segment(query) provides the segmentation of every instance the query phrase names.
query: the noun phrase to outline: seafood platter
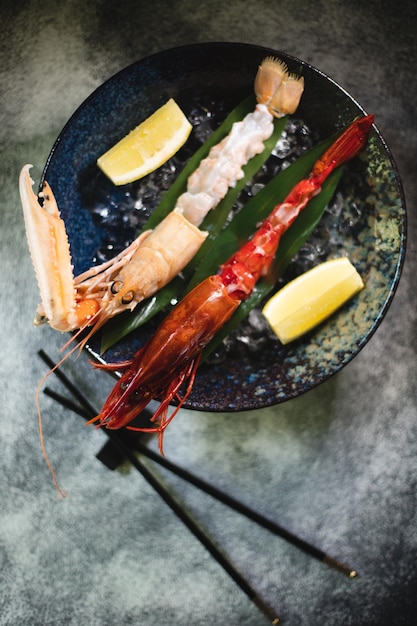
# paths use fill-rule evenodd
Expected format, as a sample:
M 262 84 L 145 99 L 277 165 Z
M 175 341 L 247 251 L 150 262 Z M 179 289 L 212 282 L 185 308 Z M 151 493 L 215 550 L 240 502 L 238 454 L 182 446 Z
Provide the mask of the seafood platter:
M 378 111 L 369 115 L 345 90 L 318 69 L 283 52 L 252 45 L 233 43 L 206 43 L 167 50 L 134 63 L 103 83 L 74 113 L 55 142 L 32 198 L 29 168 L 22 170 L 22 203 L 36 202 L 50 208 L 55 202 L 68 237 L 70 254 L 56 272 L 61 277 L 70 268 L 70 281 L 97 267 L 123 256 L 144 228 L 160 233 L 151 220 L 195 156 L 230 117 L 241 115 L 257 128 L 246 144 L 255 148 L 245 161 L 259 157 L 258 167 L 245 177 L 231 173 L 226 194 L 220 195 L 219 206 L 231 189 L 234 195 L 221 228 L 215 223 L 217 207 L 211 208 L 206 235 L 204 217 L 190 218 L 193 227 L 182 236 L 182 217 L 188 209 L 176 210 L 175 221 L 158 239 L 158 247 L 174 240 L 169 263 L 165 305 L 149 316 L 158 294 L 154 287 L 139 299 L 124 269 L 112 274 L 97 306 L 114 311 L 109 322 L 95 310 L 89 315 L 101 320 L 94 332 L 74 321 L 66 311 L 52 324 L 53 312 L 46 321 L 59 330 L 71 332 L 99 364 L 123 374 L 112 408 L 123 413 L 115 427 L 126 426 L 134 418 L 131 399 L 119 396 L 149 363 L 158 363 L 152 375 L 159 383 L 146 389 L 144 404 L 136 403 L 139 413 L 152 396 L 164 407 L 155 420 L 159 428 L 168 421 L 163 412 L 171 404 L 204 411 L 239 411 L 271 406 L 296 397 L 328 379 L 356 356 L 379 326 L 393 298 L 400 276 L 405 252 L 406 214 L 401 184 L 393 157 L 378 129 Z M 312 232 L 290 254 L 295 235 L 283 235 L 282 244 L 288 248 L 287 258 L 272 280 L 267 266 L 257 267 L 255 279 L 270 283 L 247 313 L 224 333 L 211 349 L 205 350 L 247 295 L 240 281 L 238 302 L 217 303 L 218 284 L 210 283 L 209 293 L 189 291 L 200 284 L 196 265 L 189 267 L 206 237 L 214 248 L 247 205 L 260 206 L 271 181 L 296 170 L 290 168 L 323 142 L 330 141 L 301 178 L 309 184 L 320 171 L 339 158 L 337 138 L 343 130 L 350 134 L 349 142 L 361 139 L 349 155 L 341 154 L 342 168 Z M 263 302 L 288 281 L 320 263 L 342 256 L 349 257 L 366 286 L 334 315 L 298 339 L 283 346 L 262 315 Z M 98 167 L 97 159 L 171 98 L 175 100 L 191 124 L 190 135 L 178 152 L 159 168 L 136 181 L 116 186 Z M 269 74 L 270 59 L 280 59 L 280 79 L 290 91 L 299 89 L 296 107 L 274 106 L 269 76 L 259 77 L 259 68 Z M 231 228 L 240 249 L 245 251 L 245 271 L 258 254 L 243 247 L 259 223 L 250 225 L 242 217 L 238 231 Z M 214 195 L 219 176 L 233 167 L 233 159 L 216 166 L 213 158 L 205 175 Z M 189 338 L 199 309 L 215 299 L 215 309 L 201 313 L 211 321 L 197 338 Z M 232 253 L 233 264 L 218 256 L 230 297 L 230 270 L 243 260 Z M 175 356 L 183 350 L 189 355 L 174 377 L 164 375 L 176 367 Z M 166 351 L 170 338 L 159 336 L 161 326 L 183 344 Z M 294 183 L 275 203 L 288 208 Z M 147 365 L 134 361 L 135 373 L 125 367 L 140 352 Z M 297 215 L 291 215 L 282 231 L 289 229 L 301 210 L 297 197 Z M 306 201 L 315 197 L 324 182 L 323 176 Z M 184 297 L 189 304 L 192 292 L 191 304 L 175 317 Z M 113 428 L 111 418 L 101 416 L 102 424 Z M 76 287 L 78 295 L 87 289 L 82 280 Z M 136 398 L 147 385 L 142 382 L 135 389 Z M 215 254 L 209 247 L 200 262 Z M 277 116 L 269 113 L 274 107 L 282 110 Z M 132 316 L 142 320 L 129 327 Z M 263 231 L 261 247 L 268 247 Z M 162 269 L 151 280 L 160 281 Z M 262 154 L 267 141 L 269 153 Z M 75 290 L 70 282 L 70 298 Z

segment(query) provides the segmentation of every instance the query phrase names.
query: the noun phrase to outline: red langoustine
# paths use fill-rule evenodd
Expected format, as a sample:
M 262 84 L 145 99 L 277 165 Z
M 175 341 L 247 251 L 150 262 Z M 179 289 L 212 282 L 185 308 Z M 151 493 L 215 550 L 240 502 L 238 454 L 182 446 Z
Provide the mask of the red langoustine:
M 201 282 L 176 305 L 145 345 L 140 348 L 131 362 L 124 364 L 124 373 L 114 387 L 98 415 L 89 422 L 110 429 L 127 428 L 144 432 L 158 432 L 161 452 L 163 432 L 191 392 L 197 368 L 204 348 L 230 317 L 242 301 L 250 295 L 258 279 L 265 274 L 274 258 L 282 235 L 287 230 L 310 200 L 319 193 L 322 185 L 331 172 L 340 165 L 356 156 L 365 145 L 374 119 L 374 115 L 367 115 L 353 122 L 335 141 L 315 164 L 309 176 L 298 183 L 281 203 L 276 206 L 252 237 L 227 261 L 221 266 L 218 274 L 210 276 Z M 155 425 L 148 428 L 138 428 L 128 425 L 148 404 L 153 399 L 157 399 L 160 403 L 152 418 Z M 174 399 L 178 404 L 168 417 L 169 405 Z M 120 365 L 103 366 L 120 370 Z

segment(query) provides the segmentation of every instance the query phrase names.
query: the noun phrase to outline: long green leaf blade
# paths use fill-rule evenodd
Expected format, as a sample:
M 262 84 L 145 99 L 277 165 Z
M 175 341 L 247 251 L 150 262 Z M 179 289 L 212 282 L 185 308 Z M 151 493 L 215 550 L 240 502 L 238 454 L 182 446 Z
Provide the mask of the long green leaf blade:
M 218 267 L 228 259 L 251 235 L 255 230 L 257 224 L 267 217 L 276 205 L 284 200 L 293 187 L 302 179 L 308 176 L 314 164 L 335 138 L 331 138 L 314 147 L 304 154 L 286 169 L 282 171 L 254 196 L 245 205 L 223 231 L 213 244 L 210 250 L 210 255 L 205 257 L 194 274 L 187 288 L 188 292 L 207 276 L 217 272 Z
M 104 352 L 122 338 L 148 321 L 155 315 L 163 310 L 173 301 L 178 299 L 209 275 L 217 272 L 219 266 L 229 258 L 256 229 L 256 225 L 270 213 L 277 203 L 281 202 L 296 184 L 309 174 L 314 164 L 334 140 L 334 136 L 307 151 L 286 169 L 282 171 L 243 207 L 224 230 L 218 233 L 231 209 L 235 200 L 235 189 L 231 189 L 219 207 L 208 216 L 206 226 L 210 233 L 207 241 L 184 271 L 182 276 L 177 277 L 162 289 L 152 298 L 137 307 L 134 312 L 114 319 L 107 323 L 102 335 L 101 350 Z M 211 147 L 230 131 L 232 125 L 250 111 L 254 100 L 252 95 L 232 111 L 223 123 L 193 156 L 163 198 L 161 202 L 144 227 L 152 229 L 175 205 L 176 199 L 186 188 L 188 177 L 208 153 Z M 297 246 L 297 231 L 295 226 L 309 220 L 310 211 L 306 208 L 282 239 L 280 250 L 288 249 L 289 261 L 302 244 L 303 240 Z M 265 296 L 260 295 L 263 290 L 258 284 L 251 297 L 246 302 L 241 304 L 235 315 L 226 326 L 227 332 L 218 333 L 220 340 L 233 328 L 237 326 L 239 317 L 244 318 L 249 312 Z M 247 164 L 243 186 L 261 165 L 261 157 L 266 160 L 263 152 L 254 164 Z M 271 152 L 283 128 L 280 123 L 274 130 L 274 144 L 271 139 L 266 149 Z M 320 198 L 326 203 L 322 207 L 323 212 L 329 200 L 323 193 L 325 186 L 322 191 L 313 201 L 313 208 Z M 213 350 L 219 342 L 216 337 L 207 349 Z M 220 208 L 221 217 L 216 211 Z M 155 213 L 158 217 L 153 221 Z
M 184 277 L 190 278 L 200 260 L 208 253 L 214 241 L 220 232 L 241 190 L 263 165 L 269 157 L 285 127 L 286 118 L 274 120 L 274 129 L 270 138 L 264 142 L 265 147 L 263 152 L 253 157 L 243 168 L 244 175 L 228 193 L 215 209 L 207 215 L 200 228 L 209 232 L 208 236 L 202 247 L 184 270 L 183 276 L 178 277 L 160 290 L 155 296 L 141 304 L 131 313 L 120 316 L 108 322 L 103 330 L 101 344 L 102 353 L 122 338 L 151 319 L 155 315 L 168 306 L 171 301 L 177 298 L 184 292 L 185 286 Z M 254 97 L 250 96 L 234 109 L 192 157 L 163 197 L 158 206 L 145 224 L 143 230 L 154 228 L 174 207 L 179 196 L 186 190 L 188 178 L 197 168 L 202 159 L 206 157 L 212 146 L 216 144 L 229 133 L 234 123 L 241 120 L 248 113 L 253 110 L 255 103 Z
M 267 276 L 258 282 L 249 298 L 241 303 L 232 317 L 216 335 L 203 352 L 203 361 L 207 358 L 220 344 L 226 336 L 244 320 L 252 309 L 260 305 L 267 295 L 273 291 L 278 280 L 284 273 L 291 260 L 317 227 L 338 185 L 344 167 L 340 167 L 332 173 L 323 185 L 320 193 L 312 199 L 282 238 L 274 261 Z

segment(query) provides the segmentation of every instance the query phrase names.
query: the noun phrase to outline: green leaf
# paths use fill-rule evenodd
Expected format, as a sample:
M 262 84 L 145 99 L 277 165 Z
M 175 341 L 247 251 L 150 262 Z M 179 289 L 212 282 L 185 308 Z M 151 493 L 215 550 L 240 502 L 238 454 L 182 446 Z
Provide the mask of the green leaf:
M 279 278 L 283 275 L 291 260 L 313 232 L 320 221 L 336 189 L 344 167 L 338 167 L 328 178 L 323 185 L 320 193 L 311 200 L 282 238 L 273 263 L 266 277 L 259 280 L 249 298 L 241 303 L 232 317 L 216 335 L 203 352 L 203 361 L 207 358 L 220 344 L 226 336 L 244 320 L 252 309 L 260 305 L 269 293 L 273 290 Z
M 237 214 L 224 230 L 219 232 L 237 196 L 234 189 L 230 189 L 227 195 L 217 208 L 208 215 L 204 225 L 210 232 L 208 239 L 183 273 L 168 284 L 153 297 L 137 307 L 131 314 L 119 316 L 107 323 L 103 331 L 101 348 L 103 352 L 129 333 L 148 321 L 172 302 L 179 299 L 210 274 L 215 274 L 220 266 L 246 241 L 255 230 L 259 222 L 266 218 L 275 206 L 282 201 L 295 185 L 309 174 L 314 164 L 334 140 L 333 136 L 303 154 L 298 160 L 282 171 L 252 198 Z M 341 173 L 334 172 L 325 183 L 320 194 L 313 199 L 283 237 L 270 277 L 259 282 L 250 298 L 241 304 L 233 317 L 205 350 L 211 352 L 220 342 L 264 297 L 271 290 L 288 263 L 317 225 L 334 191 L 331 181 L 339 179 Z M 166 193 L 161 202 L 144 227 L 153 228 L 175 205 L 177 197 L 185 191 L 188 177 L 198 166 L 200 160 L 207 155 L 211 147 L 229 132 L 233 123 L 241 119 L 252 109 L 254 100 L 252 96 L 238 106 L 195 154 Z M 255 167 L 266 154 L 262 153 L 254 164 L 250 161 L 245 168 L 245 182 L 239 181 L 242 187 L 255 172 Z M 273 134 L 283 132 L 279 124 Z M 274 143 L 268 146 L 269 154 L 277 140 L 276 136 Z M 326 189 L 332 189 L 331 194 L 326 193 Z
M 102 331 L 101 352 L 104 352 L 122 338 L 151 319 L 155 315 L 167 307 L 172 300 L 177 299 L 183 294 L 186 284 L 185 280 L 189 280 L 200 260 L 206 256 L 225 223 L 239 194 L 247 183 L 256 173 L 267 160 L 283 131 L 286 123 L 286 118 L 274 119 L 274 129 L 270 138 L 264 142 L 265 147 L 262 153 L 254 156 L 243 168 L 244 175 L 242 179 L 237 182 L 234 188 L 230 188 L 227 194 L 214 210 L 210 211 L 201 225 L 200 229 L 208 231 L 208 236 L 202 247 L 184 270 L 182 275 L 176 278 L 160 290 L 156 295 L 137 306 L 133 312 L 121 315 L 108 322 Z M 234 123 L 243 119 L 246 114 L 255 109 L 255 96 L 250 96 L 235 108 L 192 157 L 171 186 L 164 195 L 160 203 L 145 224 L 143 230 L 153 229 L 175 206 L 178 198 L 186 189 L 188 178 L 197 168 L 202 159 L 206 157 L 210 149 L 229 133 Z
M 210 254 L 200 263 L 187 288 L 187 292 L 209 275 L 217 272 L 219 266 L 223 263 L 246 241 L 256 229 L 258 223 L 267 217 L 276 205 L 283 200 L 297 183 L 308 176 L 314 164 L 334 140 L 334 136 L 309 150 L 287 168 L 281 172 L 253 197 L 245 205 L 223 231 L 213 244 L 210 250 Z

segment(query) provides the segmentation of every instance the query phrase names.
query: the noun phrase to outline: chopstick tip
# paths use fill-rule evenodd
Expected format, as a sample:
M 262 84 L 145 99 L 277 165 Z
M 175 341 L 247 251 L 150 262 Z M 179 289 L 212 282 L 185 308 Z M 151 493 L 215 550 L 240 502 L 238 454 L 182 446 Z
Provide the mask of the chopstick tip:
M 342 573 L 348 577 L 352 579 L 358 577 L 358 572 L 350 567 L 340 562 L 334 558 L 328 555 L 323 558 L 323 563 L 324 563 Z
M 256 595 L 251 598 L 253 602 L 264 615 L 266 617 L 270 620 L 271 624 L 275 626 L 281 623 L 281 621 L 274 610 L 269 606 L 266 603 L 260 596 Z

